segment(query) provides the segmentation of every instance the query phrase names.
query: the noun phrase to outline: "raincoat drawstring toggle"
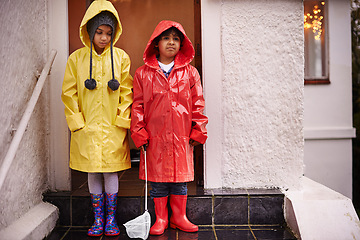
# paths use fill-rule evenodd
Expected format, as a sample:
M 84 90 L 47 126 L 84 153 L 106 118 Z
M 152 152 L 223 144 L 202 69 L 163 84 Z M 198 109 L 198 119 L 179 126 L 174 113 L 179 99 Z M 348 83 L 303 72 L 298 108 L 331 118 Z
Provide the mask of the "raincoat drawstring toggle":
M 112 79 L 108 82 L 108 86 L 111 90 L 115 91 L 118 90 L 118 89 L 120 85 L 119 81 L 115 79 L 114 69 L 113 56 L 113 40 L 117 23 L 117 21 L 115 17 L 112 13 L 107 11 L 103 11 L 88 21 L 87 25 L 87 29 L 90 39 L 90 75 L 89 79 L 85 80 L 84 84 L 87 89 L 91 90 L 95 89 L 97 85 L 96 80 L 92 78 L 92 45 L 93 41 L 96 31 L 97 28 L 102 25 L 107 25 L 111 27 L 112 28 L 112 32 L 110 48 L 111 54 Z
M 91 48 L 90 53 L 90 79 L 87 79 L 85 82 L 85 87 L 90 90 L 91 90 L 95 89 L 97 84 L 95 80 L 95 79 L 92 78 L 92 40 L 90 44 L 90 50 Z

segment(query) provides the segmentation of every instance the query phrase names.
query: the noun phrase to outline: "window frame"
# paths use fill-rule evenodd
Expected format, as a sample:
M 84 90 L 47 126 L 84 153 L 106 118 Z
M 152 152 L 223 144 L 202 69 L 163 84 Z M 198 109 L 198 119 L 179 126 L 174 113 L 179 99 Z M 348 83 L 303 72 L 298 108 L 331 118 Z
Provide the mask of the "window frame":
M 329 33 L 328 29 L 329 29 L 328 25 L 329 21 L 329 14 L 328 7 L 329 1 L 325 0 L 322 1 L 325 2 L 324 11 L 325 11 L 324 15 L 323 24 L 323 30 L 322 34 L 324 34 L 324 58 L 326 59 L 322 60 L 322 61 L 325 66 L 325 76 L 321 77 L 307 77 L 305 76 L 306 58 L 305 53 L 306 55 L 305 48 L 305 26 L 303 27 L 304 29 L 304 84 L 307 85 L 316 85 L 331 84 L 330 80 L 329 59 Z M 304 16 L 305 14 L 305 4 L 306 0 L 303 1 L 304 7 Z

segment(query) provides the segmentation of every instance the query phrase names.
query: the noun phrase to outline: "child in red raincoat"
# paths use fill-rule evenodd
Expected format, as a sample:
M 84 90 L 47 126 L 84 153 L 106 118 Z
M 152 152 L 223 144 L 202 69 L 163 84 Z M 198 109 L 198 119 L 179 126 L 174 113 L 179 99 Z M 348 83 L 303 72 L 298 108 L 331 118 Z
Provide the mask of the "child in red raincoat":
M 194 181 L 193 146 L 200 144 L 204 144 L 207 138 L 206 125 L 209 119 L 203 114 L 204 102 L 200 77 L 198 71 L 189 64 L 193 59 L 195 51 L 181 24 L 171 21 L 161 21 L 155 29 L 146 47 L 143 57 L 145 64 L 136 71 L 134 79 L 134 98 L 131 116 L 131 136 L 136 146 L 142 148 L 147 145 L 147 164 L 148 178 L 152 187 L 150 194 L 155 204 L 156 221 L 149 231 L 151 235 L 161 235 L 168 226 L 168 213 L 167 204 L 169 199 L 172 210 L 172 215 L 170 219 L 170 227 L 179 229 L 188 232 L 198 232 L 198 227 L 190 222 L 186 216 L 187 188 L 186 182 Z M 141 179 L 145 179 L 144 161 L 140 162 L 139 174 Z

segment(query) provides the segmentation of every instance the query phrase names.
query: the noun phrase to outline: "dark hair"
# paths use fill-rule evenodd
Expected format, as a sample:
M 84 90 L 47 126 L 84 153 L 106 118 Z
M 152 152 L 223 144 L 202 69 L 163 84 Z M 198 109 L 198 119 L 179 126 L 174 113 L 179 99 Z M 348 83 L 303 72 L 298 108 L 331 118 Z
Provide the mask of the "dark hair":
M 176 27 L 172 27 L 164 31 L 158 36 L 153 40 L 154 46 L 158 45 L 158 44 L 160 40 L 163 36 L 167 36 L 174 32 L 180 39 L 180 43 L 182 44 L 183 39 L 184 41 L 184 36 L 182 32 L 178 29 Z

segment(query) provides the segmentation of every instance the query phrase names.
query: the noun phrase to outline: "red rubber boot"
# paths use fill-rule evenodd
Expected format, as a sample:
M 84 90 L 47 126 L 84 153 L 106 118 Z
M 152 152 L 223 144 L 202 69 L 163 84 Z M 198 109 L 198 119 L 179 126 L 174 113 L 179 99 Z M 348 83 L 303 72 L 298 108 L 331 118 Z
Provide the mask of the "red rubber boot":
M 167 197 L 155 198 L 153 199 L 155 204 L 155 207 L 156 221 L 150 230 L 150 235 L 160 235 L 164 233 L 165 229 L 169 228 L 168 227 L 168 209 L 167 205 L 168 201 L 168 197 L 166 196 Z
M 188 220 L 186 215 L 186 211 L 187 195 L 170 195 L 170 204 L 172 211 L 172 215 L 170 219 L 170 227 L 175 229 L 177 228 L 185 232 L 197 232 L 199 227 L 195 225 Z

